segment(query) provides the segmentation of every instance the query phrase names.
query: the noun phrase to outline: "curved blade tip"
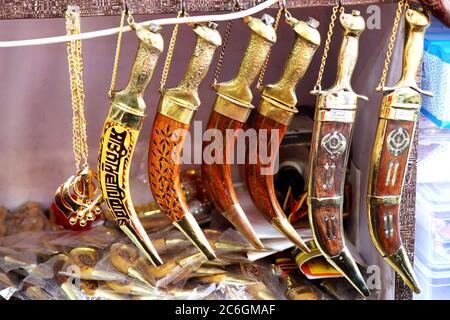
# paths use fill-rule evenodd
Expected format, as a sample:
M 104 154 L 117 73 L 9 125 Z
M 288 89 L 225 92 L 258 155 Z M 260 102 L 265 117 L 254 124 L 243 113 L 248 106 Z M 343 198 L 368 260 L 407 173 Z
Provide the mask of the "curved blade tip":
M 120 225 L 121 230 L 125 233 L 136 246 L 150 261 L 154 265 L 158 267 L 163 264 L 163 262 L 158 253 L 151 242 L 140 221 L 136 218 L 137 219 L 131 219 L 130 222 Z
M 257 236 L 250 222 L 244 212 L 241 206 L 237 204 L 238 205 L 234 205 L 224 212 L 222 214 L 236 229 L 239 232 L 247 239 L 253 247 L 259 250 L 264 249 L 264 246 L 260 239 Z
M 355 288 L 359 293 L 365 297 L 370 296 L 370 291 L 356 263 L 347 248 L 344 248 L 338 256 L 332 257 L 327 259 L 338 271 L 342 273 L 345 277 Z
M 412 290 L 418 295 L 421 291 L 421 290 L 415 275 L 414 270 L 412 266 L 405 250 L 402 245 L 395 254 L 388 256 L 384 256 L 384 258 L 394 269 L 400 276 L 408 286 Z
M 299 235 L 295 229 L 289 222 L 286 218 L 282 217 L 284 218 L 278 218 L 272 219 L 271 223 L 275 229 L 276 229 L 281 233 L 283 234 L 291 241 L 300 249 L 304 252 L 308 253 L 311 251 L 303 240 Z
M 208 260 L 213 260 L 217 258 L 216 254 L 210 244 L 191 212 L 187 212 L 180 220 L 173 222 L 173 223 L 180 231 L 184 233 L 186 237 L 190 239 L 190 240 L 204 255 Z

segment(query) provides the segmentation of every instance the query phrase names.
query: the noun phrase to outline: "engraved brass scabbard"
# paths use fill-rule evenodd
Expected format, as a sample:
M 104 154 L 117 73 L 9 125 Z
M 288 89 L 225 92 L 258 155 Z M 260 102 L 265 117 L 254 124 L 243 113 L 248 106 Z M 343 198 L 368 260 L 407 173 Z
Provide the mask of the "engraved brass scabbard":
M 367 209 L 370 235 L 377 250 L 383 257 L 399 274 L 408 286 L 417 293 L 420 291 L 413 269 L 401 241 L 399 223 L 400 203 L 410 149 L 421 104 L 421 93 L 430 94 L 419 89 L 416 80 L 417 73 L 422 60 L 425 30 L 430 24 L 429 16 L 420 9 L 407 9 L 406 14 L 406 23 L 408 31 L 404 50 L 402 75 L 400 81 L 392 88 L 384 88 L 385 93 L 381 105 L 375 138 L 372 150 L 368 184 Z
M 163 49 L 163 39 L 159 32 L 159 28 L 155 26 L 147 27 L 136 25 L 136 33 L 140 41 L 139 46 L 128 84 L 125 89 L 112 94 L 110 110 L 104 126 L 99 151 L 98 168 L 99 178 L 103 196 L 109 211 L 123 231 L 154 265 L 162 264 L 161 259 L 151 243 L 137 216 L 131 199 L 129 183 L 129 173 L 131 161 L 136 143 L 145 115 L 146 106 L 143 97 L 144 92 L 149 83 L 159 56 Z
M 296 38 L 283 71 L 279 80 L 274 84 L 265 86 L 262 92 L 261 101 L 252 126 L 257 131 L 258 135 L 266 134 L 266 145 L 260 145 L 261 140 L 257 139 L 256 145 L 247 145 L 248 160 L 245 165 L 245 174 L 248 190 L 254 203 L 267 220 L 280 232 L 301 249 L 308 252 L 308 248 L 287 219 L 276 197 L 273 176 L 273 172 L 280 142 L 283 138 L 284 134 L 294 115 L 298 110 L 296 109 L 297 99 L 295 91 L 298 82 L 303 76 L 308 68 L 316 50 L 320 44 L 320 34 L 317 29 L 319 23 L 311 18 L 306 22 L 291 18 L 288 21 L 296 34 Z M 270 155 L 270 161 L 262 163 L 260 154 Z M 278 139 L 273 142 L 271 137 L 274 130 L 278 130 Z
M 221 150 L 213 150 L 222 154 L 219 161 L 204 161 L 202 168 L 202 177 L 204 185 L 217 209 L 231 222 L 240 233 L 246 237 L 255 248 L 264 248 L 257 236 L 239 203 L 233 185 L 231 173 L 230 156 L 233 150 L 236 137 L 235 132 L 240 129 L 248 117 L 253 107 L 251 104 L 252 94 L 250 87 L 258 75 L 271 47 L 276 41 L 276 33 L 272 26 L 273 20 L 270 16 L 264 15 L 262 19 L 248 17 L 244 19 L 251 30 L 251 37 L 238 72 L 234 79 L 227 82 L 217 84 L 213 87 L 218 93 L 206 128 L 219 130 L 223 139 L 219 144 Z M 203 154 L 212 154 L 213 141 L 203 143 Z M 231 138 L 227 138 L 227 130 L 234 132 Z
M 195 46 L 183 79 L 177 87 L 165 90 L 161 97 L 156 117 L 154 121 L 149 146 L 148 166 L 150 186 L 154 198 L 163 213 L 172 221 L 175 226 L 187 236 L 208 259 L 215 259 L 215 254 L 192 214 L 185 198 L 180 180 L 180 164 L 184 138 L 195 112 L 201 103 L 198 94 L 198 88 L 207 73 L 216 48 L 221 45 L 221 38 L 214 22 L 207 25 L 196 25 L 193 29 L 197 37 Z
M 354 260 L 345 244 L 343 225 L 343 195 L 346 169 L 351 142 L 353 126 L 359 96 L 353 90 L 351 86 L 351 78 L 357 61 L 359 44 L 359 37 L 365 28 L 365 21 L 358 11 L 354 11 L 350 14 L 341 13 L 340 22 L 344 30 L 344 36 L 339 54 L 337 78 L 335 83 L 330 89 L 318 92 L 309 164 L 309 171 L 311 176 L 308 187 L 308 196 L 309 218 L 315 241 L 322 254 L 336 269 L 340 271 L 361 294 L 368 296 L 370 292 Z

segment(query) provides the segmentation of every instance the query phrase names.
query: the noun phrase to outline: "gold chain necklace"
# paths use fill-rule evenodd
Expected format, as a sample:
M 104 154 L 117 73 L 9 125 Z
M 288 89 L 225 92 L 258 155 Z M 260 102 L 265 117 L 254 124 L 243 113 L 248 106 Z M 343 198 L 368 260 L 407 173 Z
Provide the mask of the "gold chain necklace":
M 68 221 L 70 226 L 76 226 L 84 227 L 88 225 L 88 221 L 94 221 L 101 213 L 100 205 L 102 199 L 98 185 L 96 174 L 88 167 L 88 150 L 84 101 L 83 67 L 82 48 L 81 40 L 73 40 L 67 43 L 67 49 L 71 91 L 73 116 L 72 120 L 73 150 L 75 158 L 76 173 L 58 188 L 55 195 L 55 205 Z M 76 6 L 69 6 L 65 14 L 67 35 L 74 35 L 80 33 L 80 9 Z

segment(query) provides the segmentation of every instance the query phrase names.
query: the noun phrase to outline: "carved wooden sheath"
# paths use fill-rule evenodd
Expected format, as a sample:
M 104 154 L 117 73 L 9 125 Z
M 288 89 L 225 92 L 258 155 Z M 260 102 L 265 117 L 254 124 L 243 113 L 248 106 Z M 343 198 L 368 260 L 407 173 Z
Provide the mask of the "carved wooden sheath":
M 215 259 L 215 253 L 191 213 L 183 192 L 180 177 L 180 166 L 183 143 L 191 121 L 200 104 L 200 100 L 198 96 L 198 88 L 207 73 L 216 48 L 221 45 L 220 33 L 216 30 L 217 24 L 211 23 L 207 25 L 196 25 L 193 29 L 197 37 L 196 43 L 183 79 L 178 86 L 164 91 L 161 97 L 157 114 L 154 121 L 149 146 L 148 167 L 150 186 L 154 198 L 161 210 L 173 223 L 179 229 L 187 236 L 208 259 Z
M 258 75 L 262 67 L 270 48 L 276 41 L 276 33 L 272 26 L 273 20 L 270 16 L 264 15 L 262 19 L 248 17 L 244 19 L 251 30 L 250 41 L 243 58 L 238 73 L 234 79 L 224 83 L 215 84 L 215 89 L 218 95 L 215 101 L 212 114 L 209 119 L 207 129 L 216 129 L 215 133 L 221 133 L 220 139 L 217 134 L 211 141 L 205 141 L 203 145 L 203 153 L 206 157 L 202 166 L 202 179 L 212 201 L 216 207 L 255 248 L 264 248 L 239 203 L 233 186 L 230 163 L 236 139 L 238 132 L 246 121 L 253 106 L 251 105 L 252 95 L 250 87 Z
M 402 76 L 399 82 L 392 88 L 383 88 L 386 92 L 383 98 L 378 121 L 376 134 L 372 150 L 369 178 L 367 202 L 369 229 L 373 243 L 379 252 L 384 258 L 399 274 L 408 286 L 417 293 L 420 291 L 413 269 L 401 241 L 400 234 L 399 217 L 401 197 L 410 149 L 421 104 L 421 93 L 430 94 L 419 89 L 416 82 L 416 76 L 422 60 L 424 36 L 425 31 L 429 24 L 429 17 L 421 9 L 408 9 L 406 13 L 406 23 L 408 30 L 404 53 Z
M 252 127 L 256 129 L 258 138 L 254 144 L 247 144 L 247 160 L 245 166 L 245 176 L 249 192 L 254 203 L 261 213 L 273 226 L 304 251 L 310 251 L 306 245 L 287 219 L 276 197 L 273 175 L 278 157 L 278 148 L 287 128 L 296 112 L 297 97 L 295 91 L 298 81 L 303 77 L 312 59 L 317 48 L 320 44 L 320 34 L 317 30 L 319 23 L 311 18 L 306 22 L 291 18 L 287 20 L 296 34 L 296 38 L 283 71 L 279 80 L 274 84 L 266 86 L 262 92 L 262 99 L 256 114 Z M 265 158 L 262 162 L 261 156 Z
M 143 99 L 143 94 L 149 83 L 160 54 L 163 49 L 163 39 L 159 32 L 159 27 L 154 26 L 146 27 L 135 25 L 136 33 L 139 39 L 140 43 L 128 84 L 122 91 L 113 93 L 111 100 L 111 107 L 104 126 L 99 151 L 98 168 L 99 180 L 105 202 L 112 216 L 119 223 L 120 227 L 153 264 L 161 265 L 162 261 L 151 243 L 149 238 L 137 216 L 131 199 L 129 183 L 129 173 L 132 157 L 145 114 L 146 105 Z
M 351 86 L 351 78 L 357 61 L 359 45 L 359 37 L 365 28 L 365 21 L 358 11 L 354 11 L 350 14 L 340 14 L 340 22 L 344 30 L 344 36 L 338 59 L 338 72 L 335 84 L 328 90 L 318 92 L 309 164 L 310 179 L 308 186 L 308 196 L 309 218 L 315 241 L 322 254 L 336 269 L 340 271 L 361 294 L 368 296 L 370 292 L 354 260 L 345 244 L 343 225 L 343 198 L 346 169 L 351 142 L 353 125 L 359 96 L 354 92 Z

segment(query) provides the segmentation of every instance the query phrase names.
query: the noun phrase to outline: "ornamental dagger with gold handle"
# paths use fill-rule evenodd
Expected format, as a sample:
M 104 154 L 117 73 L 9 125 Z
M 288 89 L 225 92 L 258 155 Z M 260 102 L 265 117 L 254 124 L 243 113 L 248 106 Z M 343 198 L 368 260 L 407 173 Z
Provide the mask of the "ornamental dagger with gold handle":
M 205 161 L 202 165 L 202 177 L 205 188 L 208 192 L 212 201 L 217 209 L 231 222 L 240 233 L 246 237 L 255 248 L 263 249 L 263 245 L 257 236 L 239 203 L 233 185 L 231 173 L 230 158 L 236 138 L 236 131 L 242 128 L 253 107 L 251 104 L 252 94 L 250 87 L 258 75 L 270 50 L 271 46 L 276 42 L 276 33 L 272 26 L 273 18 L 267 14 L 260 19 L 249 17 L 243 18 L 251 30 L 251 37 L 239 69 L 238 73 L 234 79 L 227 82 L 217 84 L 213 87 L 217 92 L 217 97 L 214 104 L 213 110 L 208 122 L 207 129 L 219 130 L 223 138 L 220 142 L 221 149 L 213 152 L 220 152 L 223 157 L 219 157 L 222 163 L 215 163 L 219 161 Z M 203 150 L 204 156 L 212 146 L 214 141 L 203 143 Z M 227 138 L 227 130 L 231 130 L 233 134 L 232 138 Z
M 359 37 L 365 28 L 365 21 L 358 11 L 354 11 L 350 14 L 342 13 L 340 17 L 340 22 L 344 30 L 344 38 L 339 52 L 337 78 L 335 83 L 329 90 L 314 92 L 318 95 L 316 106 L 315 117 L 311 147 L 309 165 L 310 178 L 308 188 L 308 196 L 309 218 L 315 241 L 321 252 L 331 265 L 343 274 L 358 291 L 365 296 L 371 294 L 354 260 L 345 244 L 343 225 L 343 194 L 345 179 L 345 175 L 352 135 L 353 124 L 357 107 L 358 98 L 367 98 L 356 95 L 351 86 L 351 78 L 357 61 L 359 45 Z
M 307 23 L 291 17 L 286 20 L 295 32 L 296 38 L 288 59 L 280 78 L 275 84 L 265 86 L 262 92 L 261 101 L 254 120 L 252 128 L 258 131 L 258 135 L 266 134 L 267 145 L 261 145 L 261 140 L 257 139 L 257 146 L 248 145 L 248 153 L 249 159 L 257 160 L 254 164 L 246 160 L 245 169 L 245 174 L 248 190 L 254 203 L 266 219 L 278 230 L 282 233 L 303 251 L 310 251 L 287 219 L 276 197 L 273 178 L 273 172 L 279 146 L 287 127 L 298 110 L 296 109 L 297 99 L 295 91 L 298 82 L 303 76 L 308 68 L 316 50 L 320 44 L 320 34 L 317 29 L 319 22 L 310 17 Z M 267 148 L 263 153 L 268 154 L 270 148 L 270 159 L 267 163 L 263 164 L 260 157 L 262 148 Z M 278 130 L 278 140 L 273 142 L 270 137 L 273 130 Z
M 401 197 L 410 150 L 411 142 L 413 138 L 418 115 L 421 105 L 421 94 L 432 95 L 418 88 L 416 80 L 417 73 L 422 60 L 425 30 L 430 24 L 429 16 L 421 9 L 407 9 L 406 14 L 407 34 L 403 57 L 403 67 L 401 79 L 393 88 L 383 88 L 385 92 L 381 105 L 376 133 L 372 151 L 368 185 L 367 206 L 369 229 L 372 240 L 377 250 L 383 257 L 397 272 L 409 287 L 418 294 L 420 290 L 413 269 L 403 246 L 400 234 L 399 217 Z
M 110 110 L 104 126 L 100 145 L 98 165 L 99 179 L 102 193 L 110 213 L 118 223 L 122 230 L 154 265 L 161 265 L 162 262 L 137 216 L 131 199 L 129 183 L 129 172 L 132 157 L 145 114 L 146 105 L 143 99 L 143 94 L 149 83 L 158 59 L 163 49 L 163 39 L 159 32 L 159 27 L 154 25 L 146 27 L 134 23 L 135 30 L 140 42 L 128 84 L 124 90 L 112 93 Z
M 215 259 L 216 255 L 192 214 L 185 198 L 180 180 L 180 162 L 184 139 L 192 119 L 200 104 L 198 93 L 198 88 L 207 73 L 216 48 L 221 45 L 221 37 L 214 22 L 207 25 L 195 25 L 193 29 L 197 37 L 195 46 L 183 79 L 177 87 L 164 90 L 160 100 L 157 114 L 154 121 L 149 146 L 148 166 L 150 186 L 154 198 L 161 210 L 173 223 L 179 230 L 183 232 L 208 259 Z

